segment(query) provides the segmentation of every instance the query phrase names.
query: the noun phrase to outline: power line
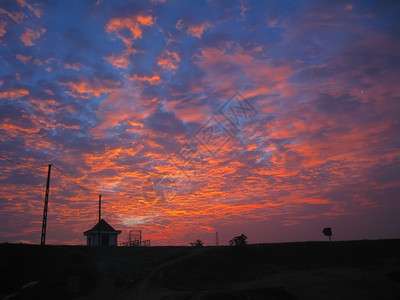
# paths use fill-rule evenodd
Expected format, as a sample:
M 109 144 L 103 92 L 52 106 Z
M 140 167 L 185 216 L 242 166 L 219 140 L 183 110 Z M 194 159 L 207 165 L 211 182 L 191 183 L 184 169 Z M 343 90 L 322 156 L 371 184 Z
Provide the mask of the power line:
M 76 185 L 85 190 L 89 192 L 96 193 L 97 193 L 96 191 L 92 190 L 81 185 L 74 180 L 63 172 L 54 164 L 53 163 L 54 168 L 62 175 L 70 181 L 74 183 Z
M 25 166 L 31 168 L 37 169 L 41 169 L 45 166 L 37 166 L 21 163 L 11 159 L 9 159 L 5 157 L 0 155 L 0 158 L 10 162 L 16 164 L 23 166 Z
M 52 165 L 53 165 L 56 170 L 66 178 L 81 188 L 85 190 L 91 192 L 95 192 L 81 185 L 74 180 L 63 172 L 53 163 Z M 0 157 L 0 158 L 10 162 L 16 164 L 27 167 L 37 169 L 41 169 L 42 167 L 30 165 L 18 162 L 14 160 L 6 158 L 7 157 L 1 156 Z
M 95 194 L 99 194 L 100 192 L 83 186 L 77 182 L 69 176 L 67 175 L 62 171 L 53 163 L 54 168 L 62 175 L 70 181 L 74 183 L 74 184 L 87 191 Z M 100 193 L 118 194 L 119 194 L 119 192 L 113 191 L 104 191 L 104 190 Z
M 52 164 L 54 167 L 60 174 L 80 188 L 92 193 L 97 194 L 99 194 L 99 191 L 96 191 L 92 189 L 90 189 L 80 184 L 62 171 L 53 163 Z M 35 169 L 42 169 L 45 167 L 43 166 L 36 166 L 23 163 L 5 157 L 0 155 L 0 158 L 7 161 L 18 165 Z M 108 191 L 106 190 L 101 192 L 101 193 L 116 194 L 120 194 L 119 192 L 115 191 Z
M 53 163 L 52 165 L 53 165 L 56 170 L 66 178 L 78 186 L 87 191 L 91 191 L 91 190 L 81 185 L 74 180 L 63 172 Z M 30 165 L 18 162 L 14 160 L 6 158 L 7 157 L 1 156 L 0 157 L 0 158 L 10 162 L 16 164 L 23 166 L 25 166 L 31 168 L 39 169 L 42 167 Z

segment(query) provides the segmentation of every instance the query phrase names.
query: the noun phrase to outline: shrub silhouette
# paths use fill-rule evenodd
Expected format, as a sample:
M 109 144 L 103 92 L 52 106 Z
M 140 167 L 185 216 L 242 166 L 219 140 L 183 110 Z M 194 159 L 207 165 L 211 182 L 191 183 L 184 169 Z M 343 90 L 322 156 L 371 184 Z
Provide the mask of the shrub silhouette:
M 203 247 L 204 245 L 203 246 L 203 241 L 199 239 L 198 238 L 195 242 L 191 242 L 190 245 L 192 247 Z
M 247 245 L 247 236 L 243 234 L 239 235 L 241 236 L 237 236 L 233 238 L 233 239 L 229 241 L 229 244 L 232 246 L 242 246 Z

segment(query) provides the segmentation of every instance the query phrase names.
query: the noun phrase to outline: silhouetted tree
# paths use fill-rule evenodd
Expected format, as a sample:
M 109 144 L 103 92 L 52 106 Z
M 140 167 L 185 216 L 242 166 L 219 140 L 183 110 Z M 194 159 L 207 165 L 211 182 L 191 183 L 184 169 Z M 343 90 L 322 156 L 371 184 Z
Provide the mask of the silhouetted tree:
M 203 241 L 199 239 L 198 238 L 195 242 L 191 242 L 190 245 L 190 246 L 195 247 L 203 247 L 204 245 L 203 246 Z
M 232 246 L 242 246 L 247 245 L 247 236 L 243 234 L 239 235 L 241 236 L 237 236 L 233 238 L 233 239 L 229 241 L 229 244 Z

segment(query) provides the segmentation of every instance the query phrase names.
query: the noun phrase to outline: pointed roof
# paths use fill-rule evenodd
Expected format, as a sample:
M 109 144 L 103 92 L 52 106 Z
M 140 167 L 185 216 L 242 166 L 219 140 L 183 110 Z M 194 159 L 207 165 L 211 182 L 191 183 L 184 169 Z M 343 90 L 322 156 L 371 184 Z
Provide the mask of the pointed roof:
M 101 219 L 93 228 L 84 232 L 84 235 L 86 235 L 90 233 L 101 232 L 113 232 L 117 234 L 119 234 L 122 232 L 118 230 L 116 230 L 103 219 Z

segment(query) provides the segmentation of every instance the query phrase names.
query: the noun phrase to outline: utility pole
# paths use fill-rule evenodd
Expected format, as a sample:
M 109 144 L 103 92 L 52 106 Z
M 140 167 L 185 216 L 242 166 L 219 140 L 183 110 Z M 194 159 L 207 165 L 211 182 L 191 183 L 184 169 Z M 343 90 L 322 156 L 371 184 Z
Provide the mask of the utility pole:
M 218 232 L 216 232 L 216 246 L 219 246 L 219 241 Z
M 44 204 L 43 219 L 42 224 L 41 241 L 41 245 L 45 245 L 46 231 L 47 220 L 48 202 L 49 196 L 50 178 L 52 164 L 49 164 L 48 167 L 48 171 L 47 180 L 45 197 Z

